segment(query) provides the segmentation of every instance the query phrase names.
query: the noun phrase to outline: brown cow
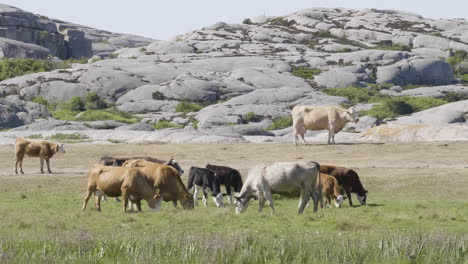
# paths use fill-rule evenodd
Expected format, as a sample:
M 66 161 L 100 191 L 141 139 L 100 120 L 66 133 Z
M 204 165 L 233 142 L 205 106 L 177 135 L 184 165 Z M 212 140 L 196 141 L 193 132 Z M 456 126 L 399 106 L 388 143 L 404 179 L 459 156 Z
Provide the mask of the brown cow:
M 305 144 L 305 134 L 307 130 L 329 130 L 328 144 L 335 144 L 335 134 L 342 130 L 345 125 L 349 122 L 358 122 L 358 112 L 353 108 L 345 109 L 333 106 L 296 106 L 292 109 L 293 131 L 293 143 L 298 144 L 298 136 L 300 136 Z
M 180 201 L 184 209 L 194 209 L 193 195 L 189 193 L 182 181 L 180 175 L 177 170 L 170 166 L 141 160 L 128 160 L 123 165 L 124 167 L 137 168 L 141 170 L 147 178 L 148 182 L 152 185 L 154 189 L 158 189 L 164 201 L 171 201 L 175 204 Z
M 331 208 L 331 201 L 332 199 L 334 203 L 337 208 L 339 208 L 343 202 L 344 199 L 342 194 L 341 193 L 341 187 L 338 182 L 337 179 L 329 175 L 324 173 L 320 173 L 320 180 L 322 184 L 322 193 L 323 195 L 326 199 L 325 203 L 326 205 L 327 201 Z M 317 187 L 318 189 L 319 182 L 318 180 L 317 183 Z
M 25 155 L 32 157 L 40 157 L 41 173 L 44 173 L 43 166 L 44 160 L 46 161 L 48 172 L 52 173 L 50 168 L 49 159 L 52 158 L 55 153 L 65 153 L 64 145 L 46 141 L 39 141 L 31 140 L 27 139 L 17 138 L 15 142 L 15 174 L 19 174 L 17 169 L 19 163 L 20 171 L 23 175 L 24 174 L 22 166 L 23 159 Z
M 126 213 L 129 199 L 137 205 L 138 211 L 141 211 L 141 200 L 144 199 L 148 202 L 148 206 L 155 211 L 159 211 L 161 204 L 161 195 L 159 195 L 157 190 L 152 187 L 148 182 L 145 175 L 140 170 L 132 168 L 116 167 L 104 166 L 96 163 L 88 172 L 88 181 L 87 192 L 84 199 L 82 211 L 85 211 L 87 203 L 93 193 L 96 195 L 95 206 L 98 211 L 101 211 L 100 203 L 102 195 L 113 197 L 122 195 L 123 199 L 123 209 Z
M 362 206 L 366 204 L 367 195 L 368 191 L 364 189 L 362 184 L 357 173 L 353 170 L 348 168 L 335 166 L 331 165 L 320 165 L 320 172 L 331 175 L 337 179 L 339 184 L 342 185 L 346 193 L 350 206 L 353 206 L 351 195 L 351 193 L 356 193 L 359 201 Z
M 129 160 L 143 160 L 161 164 L 165 164 L 170 166 L 176 169 L 181 174 L 185 173 L 184 172 L 184 171 L 180 166 L 176 160 L 172 159 L 168 160 L 168 161 L 156 159 L 156 158 L 146 156 L 142 157 L 113 157 L 105 156 L 100 159 L 99 163 L 103 165 L 110 166 L 123 166 L 124 163 Z

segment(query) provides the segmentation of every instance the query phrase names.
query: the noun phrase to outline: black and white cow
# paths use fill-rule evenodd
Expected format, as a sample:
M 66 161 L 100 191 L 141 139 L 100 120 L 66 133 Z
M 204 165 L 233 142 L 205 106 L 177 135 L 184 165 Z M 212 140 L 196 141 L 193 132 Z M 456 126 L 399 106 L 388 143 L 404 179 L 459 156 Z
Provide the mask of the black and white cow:
M 218 208 L 223 206 L 223 196 L 220 189 L 220 181 L 215 172 L 211 170 L 204 168 L 195 167 L 191 166 L 188 177 L 188 184 L 187 188 L 190 190 L 194 186 L 193 198 L 194 196 L 194 204 L 198 206 L 197 194 L 198 196 L 198 187 L 201 187 L 203 191 L 203 201 L 205 208 L 207 205 L 207 195 L 206 188 L 208 188 L 211 192 L 213 200 Z
M 240 192 L 242 188 L 243 183 L 241 175 L 238 170 L 228 167 L 208 164 L 207 163 L 206 168 L 215 172 L 218 177 L 220 181 L 220 184 L 225 186 L 228 197 L 228 203 L 231 204 L 233 203 L 232 196 L 232 189 L 236 193 Z

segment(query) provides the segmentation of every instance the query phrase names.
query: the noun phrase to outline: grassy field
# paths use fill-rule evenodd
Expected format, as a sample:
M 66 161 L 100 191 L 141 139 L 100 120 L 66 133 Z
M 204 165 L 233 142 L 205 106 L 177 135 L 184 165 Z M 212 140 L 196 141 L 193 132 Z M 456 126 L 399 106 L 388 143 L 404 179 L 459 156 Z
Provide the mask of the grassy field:
M 468 167 L 468 142 L 433 142 L 428 143 L 325 145 L 294 146 L 290 144 L 158 144 L 66 145 L 67 154 L 55 156 L 51 163 L 53 174 L 39 174 L 39 159 L 24 158 L 24 175 L 13 175 L 13 146 L 0 146 L 0 164 L 4 169 L 0 174 L 0 263 L 468 263 Z M 95 212 L 92 200 L 85 212 L 80 211 L 86 186 L 86 170 L 103 155 L 125 156 L 136 155 L 150 155 L 161 159 L 175 157 L 187 172 L 190 165 L 204 166 L 208 163 L 231 166 L 239 169 L 244 177 L 249 168 L 261 162 L 311 160 L 355 168 L 369 194 L 367 206 L 349 207 L 346 199 L 343 208 L 321 209 L 315 214 L 308 208 L 303 215 L 297 215 L 297 200 L 275 196 L 276 215 L 271 215 L 268 207 L 262 215 L 257 212 L 258 205 L 253 201 L 245 214 L 235 216 L 234 207 L 216 208 L 210 198 L 208 208 L 198 207 L 191 211 L 174 208 L 171 203 L 165 203 L 160 213 L 150 213 L 145 204 L 143 213 L 122 214 L 121 204 L 112 200 L 102 204 L 103 212 Z M 354 195 L 353 202 L 359 204 Z

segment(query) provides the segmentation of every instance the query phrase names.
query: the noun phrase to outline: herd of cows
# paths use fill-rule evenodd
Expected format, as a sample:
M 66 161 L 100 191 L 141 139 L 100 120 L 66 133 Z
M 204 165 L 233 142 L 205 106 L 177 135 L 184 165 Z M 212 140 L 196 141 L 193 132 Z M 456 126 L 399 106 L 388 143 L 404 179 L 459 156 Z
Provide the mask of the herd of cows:
M 152 210 L 159 211 L 163 202 L 172 201 L 175 207 L 179 201 L 184 209 L 193 209 L 198 203 L 198 193 L 200 188 L 203 192 L 203 205 L 208 206 L 208 191 L 217 207 L 224 206 L 221 185 L 225 186 L 229 204 L 235 204 L 237 213 L 245 212 L 251 199 L 258 200 L 260 213 L 267 201 L 271 211 L 275 212 L 272 193 L 291 196 L 300 195 L 299 213 L 303 212 L 312 197 L 314 213 L 319 205 L 324 206 L 322 199 L 331 207 L 333 202 L 339 208 L 344 200 L 348 198 L 350 206 L 353 206 L 351 193 L 355 193 L 361 205 L 366 204 L 367 193 L 355 171 L 348 168 L 329 165 L 322 165 L 313 161 L 289 162 L 278 162 L 270 164 L 260 164 L 250 169 L 244 183 L 238 170 L 228 167 L 209 164 L 204 168 L 190 167 L 187 186 L 182 182 L 181 175 L 185 172 L 174 159 L 165 161 L 149 157 L 118 158 L 112 157 L 102 157 L 99 162 L 91 167 L 88 172 L 88 183 L 82 209 L 85 210 L 89 200 L 94 194 L 96 210 L 101 211 L 101 201 L 109 197 L 122 197 L 124 212 L 135 209 L 141 212 L 141 200 L 146 200 Z M 307 129 L 316 130 L 320 128 L 319 124 L 328 123 L 330 145 L 334 142 L 334 134 L 341 130 L 348 121 L 356 122 L 357 118 L 355 109 L 342 109 L 334 107 L 296 107 L 292 111 L 293 119 L 294 142 L 297 143 L 298 135 L 304 140 L 304 135 Z M 23 174 L 22 163 L 24 156 L 39 157 L 42 174 L 44 160 L 46 161 L 48 172 L 51 173 L 49 161 L 55 153 L 66 153 L 63 144 L 17 138 L 15 144 L 15 173 L 18 174 L 18 164 Z M 233 192 L 236 194 L 233 201 Z M 188 192 L 193 188 L 193 193 Z

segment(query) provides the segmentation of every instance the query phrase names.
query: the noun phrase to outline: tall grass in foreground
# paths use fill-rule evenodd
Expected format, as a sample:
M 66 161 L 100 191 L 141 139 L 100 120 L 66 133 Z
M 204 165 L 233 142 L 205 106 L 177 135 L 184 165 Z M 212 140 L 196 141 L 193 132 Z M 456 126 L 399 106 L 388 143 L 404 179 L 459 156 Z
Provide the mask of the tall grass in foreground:
M 62 234 L 46 235 L 40 238 L 0 238 L 0 262 L 5 263 L 166 263 L 466 263 L 468 259 L 468 235 L 459 236 L 442 233 L 394 235 L 390 234 L 382 238 L 365 237 L 351 234 L 342 235 L 338 233 L 304 233 L 298 236 L 278 237 L 267 234 L 238 232 L 225 235 L 217 234 L 147 233 L 145 237 L 93 237 L 88 233 L 82 231 Z

